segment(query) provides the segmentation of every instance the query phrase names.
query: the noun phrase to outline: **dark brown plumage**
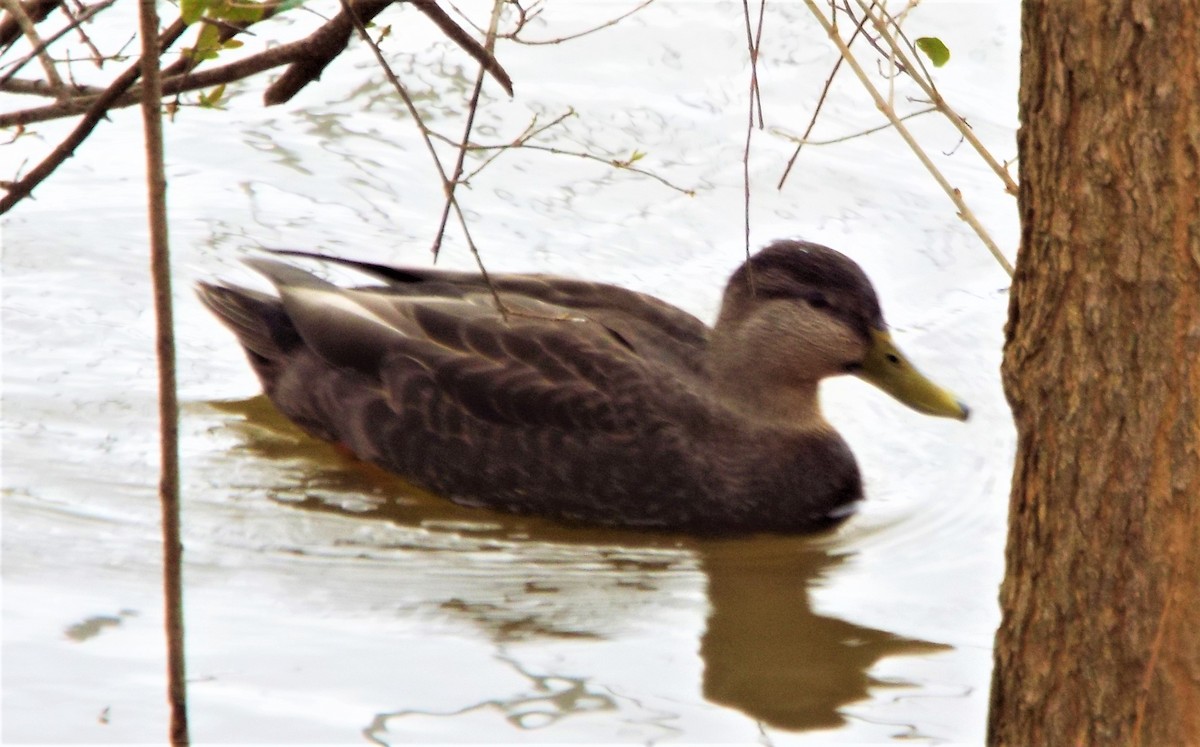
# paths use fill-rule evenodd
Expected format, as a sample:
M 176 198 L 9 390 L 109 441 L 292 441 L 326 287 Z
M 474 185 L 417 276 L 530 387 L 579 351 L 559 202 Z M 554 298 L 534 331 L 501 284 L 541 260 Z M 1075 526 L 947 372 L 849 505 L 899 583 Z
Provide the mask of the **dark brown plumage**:
M 858 265 L 831 249 L 804 242 L 780 241 L 759 253 L 732 276 L 716 328 L 653 297 L 608 285 L 540 276 L 502 275 L 491 278 L 507 312 L 499 314 L 482 278 L 464 273 L 401 269 L 295 252 L 282 252 L 353 267 L 377 278 L 379 285 L 343 289 L 277 260 L 249 262 L 275 284 L 279 297 L 226 285 L 199 284 L 200 298 L 239 338 L 269 397 L 284 414 L 315 436 L 347 446 L 354 454 L 460 503 L 595 523 L 713 533 L 764 531 L 797 532 L 822 528 L 847 515 L 862 495 L 858 468 L 845 442 L 820 418 L 815 385 L 823 377 L 860 369 L 874 357 L 884 326 L 876 295 Z M 913 405 L 930 413 L 965 417 L 965 409 L 927 394 Z

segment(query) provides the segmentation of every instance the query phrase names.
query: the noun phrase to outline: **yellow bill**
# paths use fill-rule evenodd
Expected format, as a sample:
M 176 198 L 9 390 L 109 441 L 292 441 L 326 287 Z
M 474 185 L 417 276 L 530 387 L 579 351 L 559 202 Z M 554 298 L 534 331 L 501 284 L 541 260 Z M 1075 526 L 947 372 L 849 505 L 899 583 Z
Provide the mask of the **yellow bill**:
M 872 330 L 873 343 L 856 375 L 879 388 L 916 411 L 929 415 L 966 420 L 969 415 L 969 409 L 949 392 L 936 385 L 913 367 L 896 346 L 886 330 Z

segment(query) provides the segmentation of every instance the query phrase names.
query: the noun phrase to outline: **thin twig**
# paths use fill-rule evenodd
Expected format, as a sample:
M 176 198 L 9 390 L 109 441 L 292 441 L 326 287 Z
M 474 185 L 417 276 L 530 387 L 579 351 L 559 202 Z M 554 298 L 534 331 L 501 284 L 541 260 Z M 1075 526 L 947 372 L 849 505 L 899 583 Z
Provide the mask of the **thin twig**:
M 350 6 L 348 0 L 340 0 L 344 10 L 349 16 L 359 36 L 366 42 L 389 81 L 400 96 L 416 123 L 443 183 L 443 190 L 447 195 L 473 254 L 501 315 L 507 320 L 507 312 L 483 265 L 482 260 L 470 236 L 469 228 L 460 206 L 453 194 L 452 184 L 433 145 L 430 128 L 424 123 L 411 97 L 387 62 L 378 46 L 370 36 L 361 20 Z
M 750 157 L 756 109 L 758 114 L 759 128 L 763 128 L 763 120 L 757 70 L 757 62 L 761 39 L 766 0 L 760 0 L 759 18 L 756 32 L 752 30 L 749 0 L 743 0 L 743 10 L 746 27 L 748 51 L 750 60 L 751 74 L 749 90 L 748 117 L 743 157 L 744 217 L 744 244 L 745 256 L 749 261 L 751 250 L 751 206 Z M 747 274 L 752 295 L 754 291 L 754 278 L 752 270 Z
M 469 151 L 475 152 L 496 151 L 493 155 L 487 158 L 469 173 L 456 180 L 460 183 L 468 183 L 485 168 L 506 151 L 512 149 L 526 149 L 590 160 L 651 178 L 669 188 L 689 196 L 695 196 L 695 191 L 675 184 L 652 172 L 633 166 L 633 159 L 622 159 L 600 156 L 583 151 L 574 151 L 529 142 L 534 138 L 577 114 L 572 108 L 544 125 L 538 126 L 536 116 L 521 134 L 508 143 L 489 144 L 457 142 L 433 130 L 429 130 L 429 135 L 433 138 L 456 147 L 464 147 Z
M 31 45 L 45 72 L 47 82 L 53 87 L 60 90 L 64 88 L 64 84 L 57 71 L 53 60 L 45 50 L 48 44 L 41 40 L 33 20 L 28 16 L 18 0 L 0 0 L 0 4 L 5 10 L 16 22 Z
M 234 22 L 205 18 L 201 18 L 202 22 L 215 22 L 219 29 L 217 43 L 222 45 L 243 33 L 253 33 L 248 31 L 250 27 L 274 17 L 283 0 L 270 0 L 262 3 L 258 7 L 260 12 L 256 19 Z M 164 81 L 173 77 L 183 75 L 194 69 L 203 62 L 200 56 L 188 54 L 181 56 L 173 63 L 163 68 Z
M 471 150 L 478 151 L 495 150 L 494 154 L 485 158 L 476 168 L 460 180 L 464 183 L 468 183 L 485 168 L 502 155 L 506 149 L 524 147 L 527 142 L 542 133 L 562 123 L 567 119 L 576 115 L 572 107 L 566 112 L 545 125 L 538 126 L 537 122 L 538 118 L 536 114 L 524 131 L 509 143 L 505 144 L 485 145 L 473 143 L 469 146 Z M 434 132 L 433 136 L 448 143 L 450 139 Z
M 481 45 L 456 23 L 432 0 L 409 0 L 410 3 L 434 22 L 445 35 L 470 55 L 501 84 L 509 96 L 513 96 L 513 86 L 511 77 L 495 57 L 492 45 Z M 490 32 L 489 40 L 494 38 L 494 32 Z M 493 26 L 499 24 L 497 19 Z
M 751 105 L 757 109 L 758 125 L 759 129 L 764 128 L 764 119 L 761 106 L 761 92 L 758 79 L 758 71 L 757 64 L 765 12 L 765 0 L 760 1 L 759 15 L 756 29 L 752 28 L 748 0 L 743 0 L 743 8 L 748 51 L 750 59 L 751 75 L 751 84 L 750 89 Z
M 9 186 L 7 193 L 0 200 L 0 215 L 8 211 L 54 171 L 92 131 L 109 110 L 111 104 L 129 89 L 140 74 L 141 64 L 140 60 L 115 79 L 102 96 L 94 100 L 79 123 L 61 143 L 27 175 Z M 159 49 L 164 51 L 180 37 L 186 28 L 182 20 L 177 20 L 160 36 Z
M 443 207 L 435 237 L 432 251 L 435 261 L 439 255 L 449 216 L 455 197 L 455 192 L 463 173 L 464 164 L 487 70 L 481 63 L 468 104 L 466 120 L 460 141 L 454 144 L 457 151 L 456 161 L 449 179 Z M 502 0 L 496 0 L 493 5 L 493 10 L 485 38 L 484 47 L 487 51 L 492 52 L 503 4 Z
M 20 78 L 5 79 L 0 80 L 0 92 L 54 98 L 57 94 L 44 79 Z M 103 94 L 106 89 L 93 86 L 78 84 L 66 84 L 67 91 L 75 97 L 67 101 L 76 102 L 82 98 L 95 97 Z M 28 122 L 12 122 L 12 124 L 23 124 Z M 79 111 L 85 111 L 87 107 L 83 106 Z
M 870 5 L 864 0 L 856 0 L 864 13 L 870 17 L 873 25 L 880 36 L 892 49 L 899 64 L 910 72 L 910 75 L 921 88 L 931 103 L 939 109 L 1001 179 L 1007 192 L 1014 196 L 1018 194 L 1018 187 L 1015 181 L 1000 162 L 996 160 L 975 134 L 966 121 L 953 110 L 937 90 L 922 61 L 919 54 L 914 54 L 916 64 L 910 58 L 888 29 L 890 19 L 885 10 L 876 5 Z M 871 7 L 879 8 L 882 18 L 871 13 Z M 911 74 L 918 67 L 923 71 L 923 75 Z
M 555 155 L 575 157 L 596 162 L 651 178 L 671 189 L 693 197 L 696 191 L 675 184 L 657 174 L 631 165 L 631 161 L 604 157 L 581 151 L 566 150 L 551 146 L 529 143 L 523 143 L 515 146 L 510 144 L 494 145 L 474 145 L 469 148 L 475 150 L 505 149 L 515 147 L 544 152 Z M 476 169 L 470 176 L 473 177 L 480 169 Z
M 613 26 L 645 8 L 656 0 L 644 0 L 640 4 L 630 10 L 599 25 L 577 33 L 551 39 L 535 40 L 530 40 L 519 38 L 519 30 L 502 37 L 520 44 L 532 46 L 541 45 L 554 45 L 569 41 L 575 40 Z
M 225 65 L 201 71 L 187 71 L 163 80 L 164 96 L 210 87 L 243 79 L 252 75 L 300 60 L 311 51 L 311 37 L 273 47 Z M 97 89 L 83 88 L 85 95 L 50 105 L 0 115 L 0 127 L 25 124 L 75 115 L 87 110 L 96 100 L 91 94 Z M 134 85 L 123 95 L 109 104 L 110 109 L 134 105 L 141 101 L 141 88 Z M 39 82 L 14 79 L 0 89 L 24 93 L 39 93 Z
M 796 143 L 800 146 L 806 145 L 819 146 L 837 144 L 893 128 L 893 124 L 890 122 L 850 134 L 833 138 L 821 140 L 808 139 L 792 135 L 778 128 L 772 128 L 772 133 Z M 898 117 L 899 121 L 904 121 L 927 114 L 938 112 L 937 108 L 933 106 Z
M 356 26 L 368 22 L 391 5 L 391 0 L 345 0 L 342 4 L 342 11 L 303 40 L 309 45 L 309 53 L 292 62 L 287 70 L 268 86 L 263 95 L 264 103 L 269 106 L 278 105 L 289 101 L 303 88 L 317 79 L 331 62 L 344 51 Z
M 885 100 L 848 48 L 837 29 L 816 6 L 815 0 L 803 0 L 817 19 L 874 101 L 878 109 L 891 121 L 892 125 L 913 151 L 921 162 L 958 208 L 958 215 L 973 228 L 993 256 L 1011 277 L 1013 273 L 1012 265 L 996 245 L 989 234 L 963 200 L 961 192 L 949 183 Z
M 809 122 L 802 136 L 797 142 L 796 148 L 788 161 L 777 185 L 777 189 L 781 190 L 795 163 L 804 144 L 818 144 L 812 143 L 807 139 L 814 128 L 829 92 L 833 81 L 845 58 L 839 56 L 824 84 Z M 851 46 L 857 37 L 862 33 L 864 19 L 857 24 L 847 43 L 847 47 Z
M 36 24 L 43 20 L 58 7 L 63 4 L 63 0 L 25 0 L 22 4 L 22 8 L 26 15 Z M 22 30 L 15 16 L 7 15 L 0 18 L 0 48 L 6 48 L 22 36 Z
M 8 81 L 33 58 L 41 56 L 46 48 L 73 29 L 78 27 L 96 13 L 114 4 L 116 0 L 104 0 L 104 1 L 91 6 L 77 16 L 70 16 L 71 22 L 44 40 L 40 40 L 38 45 L 24 57 L 14 62 L 9 70 L 0 79 L 0 87 Z M 55 95 L 61 96 L 66 90 L 72 90 L 72 87 L 65 86 L 60 79 L 56 87 L 53 81 L 47 80 L 47 87 L 55 90 Z M 64 4 L 63 11 L 70 14 L 69 8 Z M 51 60 L 51 68 L 53 64 Z
M 82 15 L 89 16 L 94 14 L 91 7 L 85 7 L 77 0 L 78 10 L 71 9 L 70 3 L 64 3 L 62 7 L 63 11 L 72 22 L 73 26 L 78 29 L 78 33 L 81 43 L 91 51 L 94 63 L 99 70 L 103 68 L 104 56 L 92 41 L 80 23 Z M 104 3 L 105 6 L 112 3 Z
M 160 446 L 160 474 L 159 493 L 162 523 L 164 608 L 167 646 L 168 701 L 170 708 L 169 741 L 173 747 L 184 747 L 190 743 L 187 712 L 182 574 L 182 549 L 180 519 L 180 494 L 176 368 L 166 206 L 166 183 L 163 152 L 160 63 L 161 49 L 159 44 L 156 0 L 143 0 L 140 4 L 140 31 L 142 39 L 141 73 L 146 94 L 142 103 L 146 158 L 152 283 L 154 295 L 159 394 Z
M 287 71 L 267 89 L 263 97 L 269 105 L 286 100 L 317 74 L 347 43 L 339 34 L 348 34 L 352 27 L 349 20 L 340 15 L 306 38 L 273 47 L 225 65 L 195 72 L 189 58 L 178 61 L 164 69 L 166 76 L 163 82 L 164 96 L 226 84 L 283 65 L 298 66 Z M 28 124 L 71 116 L 85 112 L 95 102 L 91 97 L 100 93 L 99 88 L 68 87 L 73 96 L 48 105 L 0 114 L 0 127 Z M 15 79 L 0 83 L 0 90 L 58 97 L 60 93 L 49 88 L 45 82 Z M 113 108 L 136 105 L 140 100 L 140 91 L 135 86 L 124 96 L 108 105 Z M 506 72 L 496 62 L 488 67 L 488 71 L 511 91 L 511 83 Z M 355 10 L 377 14 L 387 7 L 386 1 L 356 4 Z M 455 40 L 475 58 L 486 57 L 487 52 L 472 40 L 470 45 Z M 277 4 L 266 7 L 262 21 L 275 11 Z M 231 37 L 236 28 L 231 27 L 224 33 Z

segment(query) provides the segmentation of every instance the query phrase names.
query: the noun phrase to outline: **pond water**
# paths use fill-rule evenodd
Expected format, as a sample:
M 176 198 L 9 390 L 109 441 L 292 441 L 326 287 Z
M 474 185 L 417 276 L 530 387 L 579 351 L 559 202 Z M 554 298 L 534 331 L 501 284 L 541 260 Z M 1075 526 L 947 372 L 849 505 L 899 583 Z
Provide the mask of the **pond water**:
M 167 131 L 180 378 L 189 699 L 196 742 L 288 743 L 543 742 L 979 743 L 983 734 L 1014 433 L 998 380 L 1008 280 L 896 136 L 887 132 L 805 151 L 783 190 L 774 189 L 792 146 L 771 130 L 754 133 L 751 245 L 797 235 L 845 250 L 873 277 L 898 341 L 919 365 L 974 408 L 968 424 L 923 418 L 854 379 L 824 385 L 824 408 L 859 456 L 869 497 L 859 514 L 831 535 L 720 540 L 583 528 L 456 507 L 302 436 L 265 402 L 234 340 L 194 299 L 192 282 L 211 277 L 258 283 L 239 261 L 261 246 L 314 249 L 377 261 L 424 265 L 440 209 L 440 186 L 410 119 L 363 48 L 355 50 L 288 106 L 261 108 L 261 81 L 231 87 L 226 112 L 183 108 Z M 6 742 L 162 742 L 166 721 L 158 532 L 156 391 L 137 110 L 115 113 L 57 174 L 5 220 L 3 264 L 3 737 Z M 658 2 L 614 27 L 562 44 L 497 48 L 517 87 L 512 101 L 489 82 L 478 138 L 502 143 L 573 108 L 577 116 L 545 134 L 544 144 L 626 157 L 692 194 L 591 160 L 530 150 L 505 152 L 460 194 L 487 267 L 593 277 L 653 293 L 711 320 L 726 276 L 743 256 L 742 165 L 749 72 L 740 2 Z M 909 34 L 943 37 L 955 57 L 936 75 L 943 91 L 1001 159 L 1013 158 L 1019 9 L 1012 2 L 925 2 L 910 16 Z M 801 133 L 835 57 L 802 4 L 772 3 L 766 17 L 760 77 L 768 126 Z M 394 29 L 384 46 L 433 126 L 455 136 L 474 69 L 410 7 L 380 17 Z M 910 123 L 1004 248 L 1017 245 L 1016 205 L 945 123 L 924 117 Z M 836 137 L 882 121 L 846 70 L 840 74 L 814 137 Z M 551 2 L 530 37 L 549 38 L 585 29 L 632 8 L 633 2 Z M 59 139 L 68 125 L 49 122 L 0 152 L 6 174 Z M 469 269 L 474 262 L 453 226 L 438 264 Z M 281 38 L 314 21 L 303 10 L 276 24 Z M 477 2 L 464 8 L 482 23 L 489 9 Z

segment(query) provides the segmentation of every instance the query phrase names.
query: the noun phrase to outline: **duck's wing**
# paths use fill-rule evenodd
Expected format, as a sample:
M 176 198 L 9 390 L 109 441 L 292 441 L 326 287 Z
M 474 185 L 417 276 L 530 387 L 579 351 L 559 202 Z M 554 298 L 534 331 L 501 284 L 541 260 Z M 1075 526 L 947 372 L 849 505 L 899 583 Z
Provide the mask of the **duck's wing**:
M 528 305 L 545 314 L 562 314 L 563 310 L 598 323 L 646 358 L 703 376 L 709 328 L 693 315 L 652 296 L 609 284 L 542 275 L 516 274 L 495 274 L 486 279 L 481 274 L 440 270 L 403 268 L 292 250 L 276 250 L 276 254 L 303 257 L 353 268 L 383 281 L 391 294 L 424 298 L 456 298 L 491 307 L 495 304 L 494 290 L 506 306 L 512 306 L 520 314 Z
M 284 312 L 306 347 L 335 368 L 350 368 L 379 384 L 391 409 L 406 416 L 442 421 L 464 415 L 493 424 L 517 428 L 549 426 L 571 431 L 635 432 L 660 418 L 677 418 L 676 410 L 695 410 L 694 374 L 671 368 L 660 355 L 644 355 L 626 333 L 614 329 L 588 315 L 529 296 L 506 293 L 507 319 L 474 292 L 422 296 L 383 289 L 344 289 L 287 264 L 269 260 L 255 260 L 250 263 L 277 287 Z

